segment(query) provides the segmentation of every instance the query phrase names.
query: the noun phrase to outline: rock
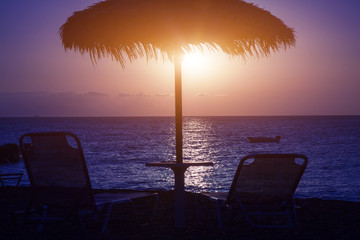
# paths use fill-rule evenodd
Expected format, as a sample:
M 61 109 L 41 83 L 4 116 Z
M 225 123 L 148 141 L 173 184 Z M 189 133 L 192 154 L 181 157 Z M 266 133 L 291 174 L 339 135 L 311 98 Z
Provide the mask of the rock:
M 10 144 L 5 144 L 0 146 L 0 164 L 12 163 L 19 162 L 20 160 L 20 149 L 18 145 L 17 144 L 9 143 Z

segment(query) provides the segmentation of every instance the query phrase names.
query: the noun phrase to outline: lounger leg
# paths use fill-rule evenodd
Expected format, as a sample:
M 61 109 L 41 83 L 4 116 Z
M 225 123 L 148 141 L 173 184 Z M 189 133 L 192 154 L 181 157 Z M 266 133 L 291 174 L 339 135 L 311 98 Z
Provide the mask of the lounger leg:
M 199 202 L 199 195 L 196 194 L 195 199 L 195 203 L 196 215 L 198 224 L 200 224 L 200 216 L 199 205 L 198 200 Z
M 79 224 L 80 224 L 81 228 L 86 236 L 87 232 L 87 229 L 85 224 L 82 218 L 78 212 L 78 216 L 77 216 Z
M 104 221 L 101 231 L 102 234 L 106 231 L 107 225 L 109 221 L 112 208 L 113 204 L 111 203 L 109 203 L 107 207 L 106 215 Z
M 38 230 L 38 232 L 41 232 L 44 224 L 48 209 L 48 206 L 44 206 L 43 209 L 43 214 Z
M 218 223 L 220 229 L 223 229 L 223 225 L 221 216 L 221 212 L 220 207 L 219 200 L 216 200 L 217 215 Z
M 206 211 L 205 220 L 205 225 L 207 225 L 209 212 L 210 206 L 209 208 L 210 201 L 208 198 Z
M 241 212 L 245 219 L 249 224 L 250 226 L 255 227 L 255 224 L 253 224 L 248 215 L 245 209 L 238 196 L 236 195 L 238 194 L 235 195 L 238 203 L 241 210 Z
M 293 225 L 297 224 L 298 220 L 297 221 L 296 210 L 295 200 L 293 196 L 292 195 L 292 199 L 291 214 L 292 214 L 291 219 Z
M 151 218 L 150 217 L 150 222 L 152 222 L 153 221 L 155 217 L 158 204 L 158 198 L 159 198 L 157 194 L 155 197 L 155 201 L 153 210 Z
M 231 212 L 230 219 L 228 226 L 228 231 L 230 234 L 231 229 L 232 231 L 234 216 L 235 214 L 234 209 L 231 205 L 230 208 Z
M 288 218 L 288 226 L 292 228 L 293 227 L 294 227 L 293 217 L 291 213 L 290 214 L 289 210 L 286 209 L 286 213 Z
M 20 186 L 19 185 L 21 181 L 22 176 L 23 175 L 19 176 L 17 181 L 16 186 Z

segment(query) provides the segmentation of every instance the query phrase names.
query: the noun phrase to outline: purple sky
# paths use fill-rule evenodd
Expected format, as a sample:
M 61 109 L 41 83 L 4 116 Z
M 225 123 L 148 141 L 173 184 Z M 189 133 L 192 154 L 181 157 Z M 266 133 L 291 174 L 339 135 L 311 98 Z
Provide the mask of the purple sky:
M 269 58 L 251 59 L 245 62 L 241 59 L 230 60 L 221 53 L 204 55 L 210 63 L 197 66 L 183 65 L 183 115 L 321 115 L 360 114 L 360 1 L 308 0 L 299 1 L 279 0 L 255 0 L 248 1 L 268 10 L 296 30 L 297 43 L 295 48 L 272 54 Z M 0 0 L 0 117 L 19 116 L 174 116 L 174 70 L 172 64 L 141 59 L 131 64 L 127 64 L 124 71 L 119 64 L 108 59 L 101 59 L 97 65 L 92 65 L 88 55 L 64 51 L 57 33 L 59 28 L 73 12 L 81 10 L 98 1 L 72 0 Z

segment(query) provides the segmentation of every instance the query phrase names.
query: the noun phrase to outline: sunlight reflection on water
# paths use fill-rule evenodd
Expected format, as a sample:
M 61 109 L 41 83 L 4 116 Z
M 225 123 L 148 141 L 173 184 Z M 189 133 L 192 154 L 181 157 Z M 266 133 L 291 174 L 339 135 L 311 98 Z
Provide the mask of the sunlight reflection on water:
M 241 158 L 248 154 L 262 152 L 302 153 L 308 156 L 309 160 L 308 166 L 295 194 L 300 197 L 317 197 L 335 199 L 355 200 L 360 201 L 360 163 L 360 117 L 184 117 L 184 161 L 210 161 L 214 163 L 214 167 L 190 167 L 185 174 L 186 191 L 228 191 L 238 164 Z M 50 131 L 70 131 L 79 136 L 83 146 L 91 180 L 94 188 L 122 188 L 143 190 L 148 189 L 157 189 L 168 190 L 174 188 L 174 176 L 172 170 L 163 168 L 145 167 L 146 162 L 175 161 L 175 145 L 174 118 L 168 117 L 140 117 L 137 118 L 0 118 L 0 128 L 1 144 L 8 143 L 17 143 L 21 135 L 27 132 Z M 275 136 L 282 136 L 280 143 L 266 143 L 254 144 L 247 141 L 246 136 Z M 10 172 L 25 171 L 24 163 L 19 163 L 0 166 L 0 172 Z M 22 184 L 28 184 L 26 175 Z

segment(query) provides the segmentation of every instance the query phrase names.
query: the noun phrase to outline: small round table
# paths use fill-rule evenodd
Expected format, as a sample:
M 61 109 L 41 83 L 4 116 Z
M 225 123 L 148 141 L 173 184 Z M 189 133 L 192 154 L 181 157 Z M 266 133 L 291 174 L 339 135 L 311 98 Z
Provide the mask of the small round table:
M 213 166 L 213 162 L 185 162 L 179 163 L 175 162 L 152 162 L 146 163 L 146 167 L 163 167 L 170 168 L 173 170 L 175 177 L 175 191 L 174 189 L 175 194 L 174 198 L 175 202 L 175 223 L 176 227 L 181 228 L 185 227 L 185 197 L 184 178 L 184 174 L 187 168 L 193 166 Z

